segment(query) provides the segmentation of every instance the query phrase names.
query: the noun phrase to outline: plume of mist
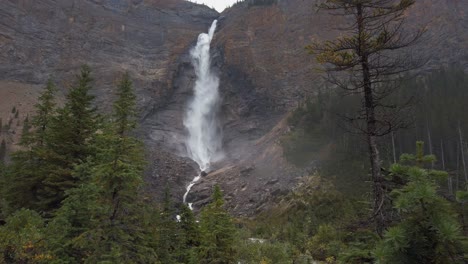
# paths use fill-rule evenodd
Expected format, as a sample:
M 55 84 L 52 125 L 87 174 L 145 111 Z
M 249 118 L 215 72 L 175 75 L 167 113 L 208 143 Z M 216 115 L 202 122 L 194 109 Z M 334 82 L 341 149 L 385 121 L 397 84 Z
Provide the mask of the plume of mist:
M 219 160 L 223 157 L 222 148 L 222 134 L 217 117 L 220 103 L 219 90 L 219 78 L 211 70 L 210 46 L 217 24 L 217 19 L 212 24 L 208 33 L 201 33 L 198 38 L 197 45 L 192 49 L 190 53 L 197 78 L 194 87 L 194 96 L 189 105 L 184 120 L 184 125 L 188 131 L 188 135 L 185 142 L 188 156 L 197 163 L 200 169 L 200 173 L 194 178 L 186 188 L 186 192 L 183 197 L 183 202 L 186 203 L 186 199 L 192 187 L 201 179 L 202 173 L 209 170 L 212 162 Z M 190 209 L 192 209 L 192 203 L 188 203 Z
M 197 45 L 192 49 L 190 54 L 197 78 L 194 87 L 194 96 L 188 107 L 184 121 L 184 125 L 189 133 L 185 143 L 186 144 L 188 156 L 198 164 L 201 171 L 208 171 L 211 163 L 222 158 L 222 134 L 217 117 L 220 103 L 219 90 L 219 78 L 211 70 L 210 46 L 217 24 L 217 19 L 212 24 L 208 33 L 201 33 L 198 38 Z

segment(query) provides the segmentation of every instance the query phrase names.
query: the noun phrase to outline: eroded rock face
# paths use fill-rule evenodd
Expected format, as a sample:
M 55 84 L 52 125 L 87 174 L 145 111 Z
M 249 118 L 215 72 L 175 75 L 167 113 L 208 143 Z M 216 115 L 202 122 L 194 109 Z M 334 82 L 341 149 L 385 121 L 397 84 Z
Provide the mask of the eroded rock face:
M 286 120 L 288 112 L 307 96 L 313 96 L 321 82 L 314 59 L 303 48 L 314 40 L 331 39 L 339 34 L 331 28 L 335 18 L 323 13 L 317 13 L 314 7 L 315 0 L 279 0 L 273 5 L 252 6 L 247 3 L 239 4 L 220 14 L 206 7 L 181 0 L 0 0 L 0 88 L 4 94 L 21 93 L 13 98 L 20 98 L 24 95 L 35 95 L 51 73 L 64 92 L 81 64 L 86 62 L 94 69 L 97 103 L 105 109 L 109 109 L 115 80 L 125 71 L 129 71 L 135 83 L 141 117 L 138 136 L 144 140 L 149 164 L 146 175 L 149 195 L 159 198 L 166 186 L 170 187 L 176 200 L 181 201 L 186 185 L 198 174 L 196 165 L 185 156 L 183 119 L 195 80 L 189 52 L 195 44 L 199 33 L 206 32 L 214 19 L 219 18 L 218 28 L 212 44 L 212 66 L 220 74 L 222 103 L 220 118 L 223 127 L 225 160 L 213 165 L 212 169 L 192 190 L 188 198 L 198 209 L 208 202 L 214 184 L 220 184 L 225 193 L 230 210 L 239 215 L 251 215 L 274 202 L 275 197 L 286 192 L 296 183 L 298 178 L 310 172 L 291 167 L 284 159 L 278 139 L 289 130 Z M 427 36 L 414 52 L 431 57 L 426 70 L 457 61 L 467 66 L 468 26 L 468 6 L 464 0 L 419 0 L 411 13 L 410 25 L 426 24 L 428 28 Z M 7 115 L 13 105 L 5 99 L 0 98 L 2 115 Z
M 152 105 L 160 105 L 172 92 L 172 76 L 177 67 L 177 61 L 190 45 L 198 33 L 208 27 L 212 20 L 218 16 L 217 12 L 208 8 L 181 0 L 162 0 L 156 1 L 144 0 L 65 0 L 60 1 L 46 0 L 38 1 L 32 0 L 6 0 L 0 2 L 0 73 L 2 79 L 21 83 L 44 84 L 48 77 L 52 76 L 63 90 L 83 63 L 91 65 L 95 78 L 95 91 L 99 105 L 107 105 L 116 79 L 125 71 L 129 71 L 135 81 L 140 107 L 145 114 L 150 111 Z
M 20 111 L 22 120 L 32 109 L 33 101 L 24 102 L 21 98 L 35 97 L 50 76 L 55 80 L 63 96 L 79 71 L 79 67 L 85 63 L 91 66 L 95 79 L 93 92 L 96 96 L 96 103 L 104 112 L 111 107 L 114 88 L 117 80 L 125 71 L 129 72 L 134 83 L 143 125 L 138 134 L 147 142 L 148 160 L 150 164 L 159 164 L 148 169 L 148 178 L 163 183 L 159 184 L 151 182 L 151 185 L 164 186 L 167 182 L 163 178 L 183 187 L 185 179 L 181 174 L 187 174 L 187 180 L 194 170 L 190 166 L 190 172 L 183 171 L 185 159 L 179 158 L 174 153 L 164 154 L 169 148 L 161 149 L 151 138 L 153 127 L 145 125 L 149 116 L 167 130 L 180 130 L 177 114 L 172 114 L 173 118 L 169 118 L 166 123 L 158 118 L 161 109 L 168 111 L 174 107 L 174 88 L 178 86 L 176 77 L 181 56 L 187 52 L 199 33 L 206 30 L 214 19 L 220 15 L 208 7 L 181 0 L 31 0 L 0 0 L 0 88 L 3 94 L 14 94 L 6 98 L 0 98 L 1 110 L 0 117 L 8 121 L 12 107 L 16 106 Z M 10 136 L 3 134 L 9 138 L 9 143 L 14 144 L 18 139 L 19 128 Z M 161 173 L 153 173 L 156 168 L 160 169 Z M 163 142 L 165 146 L 170 146 L 171 142 Z M 14 101 L 10 98 L 20 98 Z M 182 112 L 182 108 L 175 111 Z
M 218 32 L 214 40 L 214 65 L 218 68 L 221 75 L 221 90 L 224 99 L 223 118 L 225 133 L 225 148 L 230 159 L 218 170 L 211 173 L 193 188 L 192 199 L 200 201 L 194 205 L 200 207 L 209 200 L 210 189 L 216 182 L 225 190 L 231 211 L 240 214 L 251 214 L 274 202 L 275 197 L 291 188 L 296 182 L 297 178 L 308 174 L 315 167 L 313 162 L 306 171 L 293 168 L 284 161 L 278 139 L 289 129 L 284 119 L 287 112 L 293 108 L 307 96 L 313 96 L 319 86 L 323 84 L 313 57 L 307 54 L 305 47 L 313 41 L 332 39 L 340 34 L 335 28 L 340 21 L 324 12 L 317 12 L 314 4 L 318 1 L 290 0 L 286 1 L 278 0 L 275 4 L 255 6 L 246 1 L 227 10 L 221 14 Z M 421 73 L 442 67 L 451 63 L 459 63 L 468 70 L 468 6 L 463 0 L 419 1 L 409 12 L 407 24 L 409 29 L 426 28 L 427 32 L 417 45 L 405 53 L 428 60 L 427 64 L 421 69 Z

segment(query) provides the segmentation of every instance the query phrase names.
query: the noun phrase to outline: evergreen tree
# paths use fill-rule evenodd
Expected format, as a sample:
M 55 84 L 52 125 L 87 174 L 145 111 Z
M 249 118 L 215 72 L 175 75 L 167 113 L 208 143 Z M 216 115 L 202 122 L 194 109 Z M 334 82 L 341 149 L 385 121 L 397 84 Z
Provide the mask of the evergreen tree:
M 0 263 L 50 263 L 53 258 L 49 251 L 44 231 L 45 227 L 44 221 L 39 214 L 33 211 L 23 209 L 16 212 L 6 219 L 6 224 L 0 227 Z
M 418 141 L 416 155 L 402 155 L 401 164 L 396 164 L 391 167 L 391 176 L 401 179 L 406 183 L 403 187 L 394 189 L 392 194 L 395 198 L 394 207 L 400 213 L 401 221 L 387 230 L 381 242 L 376 249 L 375 254 L 378 263 L 465 263 L 462 258 L 463 254 L 461 246 L 462 237 L 460 231 L 461 229 L 450 203 L 437 193 L 439 186 L 437 182 L 447 176 L 447 172 L 425 169 L 424 164 L 430 164 L 435 160 L 434 156 L 424 156 L 423 151 L 423 143 Z M 402 165 L 406 163 L 412 165 Z
M 76 167 L 74 176 L 84 183 L 68 192 L 69 197 L 64 200 L 63 206 L 58 212 L 62 222 L 67 223 L 68 235 L 63 237 L 62 241 L 74 241 L 70 246 L 63 251 L 62 255 L 79 259 L 84 258 L 87 263 L 155 263 L 156 255 L 151 246 L 151 241 L 148 235 L 148 223 L 144 222 L 144 212 L 142 202 L 139 198 L 138 191 L 141 186 L 144 162 L 142 146 L 140 142 L 129 135 L 135 124 L 135 98 L 128 75 L 125 75 L 118 88 L 118 98 L 114 105 L 113 122 L 104 126 L 101 133 L 97 136 L 95 143 L 96 155 L 91 157 L 84 163 Z M 55 227 L 61 227 L 58 223 Z
M 409 71 L 418 65 L 404 56 L 399 56 L 395 51 L 409 46 L 415 43 L 424 31 L 420 30 L 413 33 L 403 30 L 403 23 L 406 12 L 415 2 L 414 0 L 380 0 L 376 1 L 362 0 L 326 0 L 320 3 L 319 7 L 343 18 L 345 26 L 340 27 L 344 34 L 335 40 L 321 43 L 315 43 L 307 47 L 311 54 L 315 54 L 317 61 L 325 66 L 329 82 L 341 89 L 348 95 L 358 95 L 361 99 L 360 108 L 352 114 L 344 114 L 346 120 L 350 122 L 355 131 L 363 135 L 367 142 L 372 181 L 373 197 L 373 218 L 375 222 L 377 232 L 381 235 L 390 219 L 386 212 L 390 204 L 385 195 L 384 176 L 381 171 L 382 163 L 378 139 L 406 125 L 407 117 L 404 112 L 410 101 L 400 104 L 389 101 L 389 96 L 394 93 L 399 86 L 398 78 L 401 73 Z M 343 78 L 345 72 L 347 77 Z
M 33 117 L 31 122 L 34 127 L 33 131 L 29 131 L 29 116 L 25 120 L 22 137 L 20 143 L 23 149 L 12 154 L 12 163 L 5 180 L 7 182 L 4 195 L 6 200 L 13 209 L 25 208 L 34 209 L 40 211 L 48 209 L 38 205 L 40 199 L 39 194 L 42 188 L 42 183 L 50 171 L 50 152 L 48 148 L 46 136 L 49 129 L 49 124 L 55 113 L 55 93 L 56 89 L 52 81 L 49 80 L 44 90 L 38 98 L 38 102 L 35 106 L 36 113 Z
M 181 209 L 179 226 L 181 230 L 183 242 L 181 246 L 182 254 L 179 260 L 180 263 L 193 264 L 200 263 L 197 253 L 197 249 L 200 245 L 200 231 L 199 226 L 192 211 L 187 205 L 183 205 Z
M 212 202 L 202 210 L 200 220 L 201 243 L 199 249 L 199 255 L 200 263 L 212 264 L 216 263 L 221 264 L 226 263 L 234 263 L 235 259 L 235 247 L 236 229 L 227 211 L 223 208 L 224 202 L 222 193 L 220 187 L 216 185 L 212 197 Z
M 38 97 L 38 102 L 35 106 L 36 112 L 31 121 L 31 125 L 35 128 L 33 140 L 33 144 L 38 146 L 42 146 L 46 145 L 48 133 L 50 129 L 51 123 L 54 117 L 56 109 L 55 95 L 57 91 L 57 89 L 55 85 L 50 78 L 47 83 L 46 87 L 43 93 Z M 29 116 L 26 117 L 28 118 L 24 121 L 29 120 Z
M 90 95 L 91 85 L 92 81 L 90 68 L 86 65 L 81 68 L 81 73 L 77 77 L 76 83 L 72 86 L 67 98 L 65 106 L 57 112 L 59 114 L 52 119 L 38 119 L 50 127 L 43 133 L 38 135 L 48 137 L 47 148 L 48 162 L 50 166 L 46 178 L 42 181 L 43 188 L 40 192 L 40 198 L 42 206 L 48 210 L 55 210 L 60 206 L 60 202 L 65 198 L 65 191 L 77 186 L 79 179 L 73 176 L 73 171 L 74 167 L 86 161 L 87 158 L 95 155 L 94 143 L 100 119 L 93 104 L 94 96 Z
M 183 256 L 182 249 L 182 234 L 179 225 L 176 221 L 176 214 L 175 209 L 171 200 L 169 188 L 166 185 L 162 207 L 159 219 L 158 235 L 157 252 L 159 259 L 162 263 L 179 263 L 179 259 Z
M 22 138 L 28 138 L 29 136 L 29 134 L 31 127 L 29 123 L 29 116 L 27 115 L 25 119 L 24 118 L 22 133 Z

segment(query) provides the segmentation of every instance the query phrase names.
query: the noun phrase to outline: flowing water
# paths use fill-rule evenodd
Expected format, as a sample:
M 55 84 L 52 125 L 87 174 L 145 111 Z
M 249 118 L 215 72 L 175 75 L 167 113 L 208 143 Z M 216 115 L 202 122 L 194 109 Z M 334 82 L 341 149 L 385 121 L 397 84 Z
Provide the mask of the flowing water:
M 192 49 L 190 53 L 197 78 L 194 87 L 194 95 L 188 107 L 184 120 L 184 125 L 188 132 L 188 136 L 185 143 L 187 150 L 188 156 L 199 165 L 200 172 L 186 188 L 186 192 L 183 197 L 183 202 L 186 203 L 186 199 L 192 187 L 201 179 L 203 172 L 209 171 L 211 163 L 222 158 L 222 137 L 220 128 L 217 117 L 220 102 L 219 93 L 219 77 L 212 71 L 211 66 L 210 47 L 217 25 L 217 20 L 214 20 L 207 34 L 202 32 L 198 37 L 197 45 Z M 191 203 L 187 204 L 192 209 Z

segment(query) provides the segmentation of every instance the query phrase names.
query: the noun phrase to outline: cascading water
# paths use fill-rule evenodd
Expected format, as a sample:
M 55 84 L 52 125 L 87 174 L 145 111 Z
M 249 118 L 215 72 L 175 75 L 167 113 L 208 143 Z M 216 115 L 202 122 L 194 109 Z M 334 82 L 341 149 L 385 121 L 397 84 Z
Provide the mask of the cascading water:
M 192 49 L 190 54 L 197 78 L 194 87 L 194 96 L 188 107 L 184 121 L 184 125 L 189 133 L 185 143 L 186 144 L 188 156 L 199 165 L 200 172 L 186 188 L 186 192 L 183 197 L 183 202 L 186 203 L 186 198 L 194 184 L 200 180 L 203 173 L 209 170 L 212 162 L 219 160 L 222 156 L 221 148 L 222 146 L 222 138 L 217 118 L 219 106 L 219 79 L 211 70 L 210 45 L 216 29 L 217 23 L 216 19 L 212 24 L 208 33 L 201 33 L 198 37 L 197 45 Z M 188 203 L 189 206 L 192 210 L 192 204 Z

